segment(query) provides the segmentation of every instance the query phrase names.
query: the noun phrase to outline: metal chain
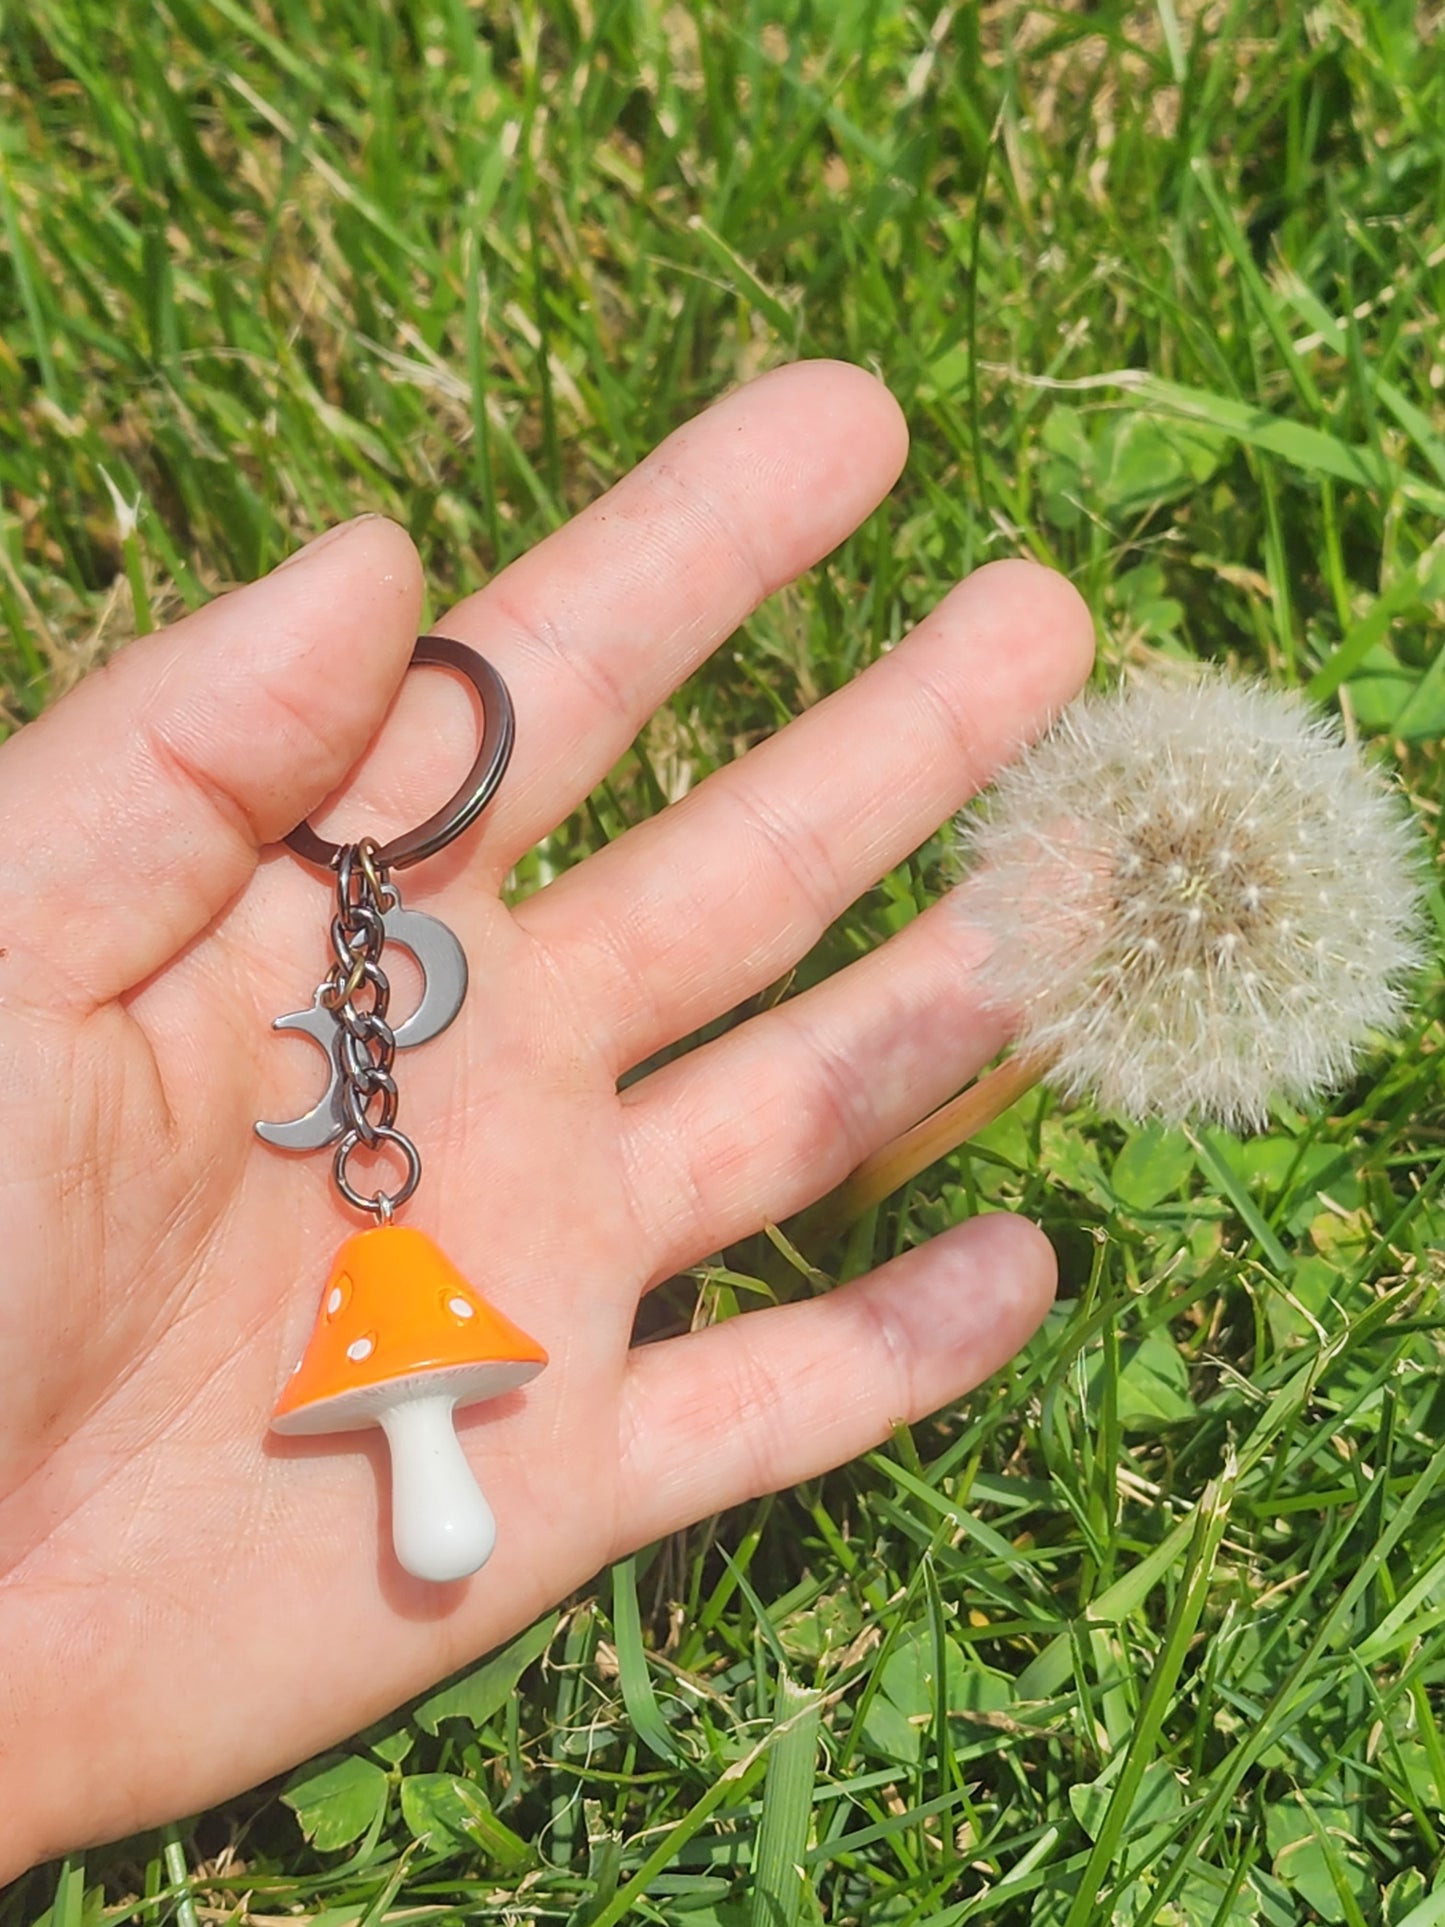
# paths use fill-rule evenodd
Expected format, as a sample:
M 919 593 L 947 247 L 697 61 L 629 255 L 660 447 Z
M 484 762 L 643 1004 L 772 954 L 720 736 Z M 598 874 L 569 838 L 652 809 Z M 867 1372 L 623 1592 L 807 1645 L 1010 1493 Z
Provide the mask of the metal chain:
M 421 1159 L 414 1143 L 395 1126 L 399 1094 L 393 1073 L 396 1042 L 387 1018 L 391 987 L 381 960 L 386 940 L 384 915 L 399 904 L 399 894 L 376 859 L 378 846 L 368 839 L 343 848 L 336 859 L 337 909 L 330 928 L 334 961 L 317 997 L 337 1022 L 336 1060 L 341 1076 L 339 1095 L 345 1129 L 334 1154 L 333 1177 L 339 1191 L 352 1207 L 373 1213 L 382 1224 L 414 1193 L 421 1175 Z M 359 1145 L 373 1151 L 384 1144 L 393 1147 L 404 1159 L 407 1171 L 398 1191 L 364 1196 L 353 1187 L 347 1173 L 348 1161 Z

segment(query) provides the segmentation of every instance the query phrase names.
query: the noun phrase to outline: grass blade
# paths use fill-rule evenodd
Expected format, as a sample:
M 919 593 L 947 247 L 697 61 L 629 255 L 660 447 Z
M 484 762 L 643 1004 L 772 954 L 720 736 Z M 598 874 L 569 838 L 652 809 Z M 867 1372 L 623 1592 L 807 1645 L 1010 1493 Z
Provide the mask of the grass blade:
M 774 1712 L 774 1744 L 770 1753 L 762 1793 L 762 1815 L 754 1858 L 751 1927 L 794 1927 L 803 1917 L 809 1882 L 803 1866 L 811 1818 L 822 1699 L 781 1673 L 778 1680 Z
M 636 1555 L 619 1563 L 612 1572 L 613 1624 L 621 1692 L 635 1732 L 655 1755 L 672 1765 L 679 1764 L 679 1757 L 657 1703 L 648 1666 L 642 1632 L 636 1585 Z
M 760 1746 L 725 1769 L 720 1776 L 668 1832 L 631 1879 L 615 1895 L 610 1903 L 589 1923 L 589 1927 L 618 1927 L 645 1893 L 650 1883 L 660 1874 L 730 1796 L 741 1802 L 764 1770 L 771 1734 Z
M 1232 1451 L 1220 1478 L 1207 1486 L 1196 1511 L 1195 1528 L 1182 1582 L 1172 1610 L 1163 1645 L 1145 1690 L 1134 1732 L 1064 1926 L 1089 1927 L 1103 1881 L 1116 1856 L 1146 1767 L 1156 1757 L 1156 1745 L 1179 1673 L 1203 1611 L 1217 1554 L 1226 1529 L 1237 1476 L 1237 1465 Z

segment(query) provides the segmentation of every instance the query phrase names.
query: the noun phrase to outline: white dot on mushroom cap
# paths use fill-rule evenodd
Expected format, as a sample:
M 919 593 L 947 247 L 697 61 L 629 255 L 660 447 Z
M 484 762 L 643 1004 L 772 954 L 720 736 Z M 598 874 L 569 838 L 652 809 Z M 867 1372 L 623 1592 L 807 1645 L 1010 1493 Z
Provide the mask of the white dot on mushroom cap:
M 469 1301 L 457 1294 L 447 1299 L 447 1309 L 456 1317 L 464 1320 L 471 1319 L 475 1314 L 474 1308 Z
M 339 1287 L 333 1287 L 328 1296 L 327 1303 L 327 1314 L 334 1316 L 341 1308 L 343 1301 L 343 1294 Z
M 347 1358 L 354 1362 L 361 1362 L 368 1358 L 375 1349 L 375 1338 L 370 1335 L 366 1335 L 352 1342 L 347 1348 L 346 1354 Z

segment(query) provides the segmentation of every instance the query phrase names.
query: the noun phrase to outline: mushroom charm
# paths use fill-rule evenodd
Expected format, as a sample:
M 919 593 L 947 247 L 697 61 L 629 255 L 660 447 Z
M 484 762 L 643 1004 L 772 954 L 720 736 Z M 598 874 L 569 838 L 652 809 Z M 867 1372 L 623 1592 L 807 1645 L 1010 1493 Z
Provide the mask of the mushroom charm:
M 498 1396 L 530 1381 L 548 1362 L 542 1348 L 483 1299 L 424 1233 L 392 1224 L 357 1233 L 342 1245 L 326 1287 L 314 1332 L 275 1409 L 271 1429 L 289 1436 L 349 1431 L 375 1422 L 384 1430 L 391 1453 L 393 1542 L 399 1563 L 418 1578 L 439 1582 L 464 1578 L 487 1561 L 495 1540 L 495 1522 L 452 1427 L 453 1408 Z

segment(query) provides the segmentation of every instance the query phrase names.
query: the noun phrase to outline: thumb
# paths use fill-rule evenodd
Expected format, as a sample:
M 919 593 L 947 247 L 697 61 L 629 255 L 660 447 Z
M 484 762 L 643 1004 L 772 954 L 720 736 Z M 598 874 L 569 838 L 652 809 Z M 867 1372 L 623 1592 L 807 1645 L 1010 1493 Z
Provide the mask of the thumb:
M 404 531 L 380 517 L 365 517 L 330 531 L 258 582 L 223 597 L 168 630 L 137 641 L 0 749 L 0 996 L 90 1009 L 139 983 L 193 939 L 247 882 L 262 847 L 279 839 L 336 787 L 372 739 L 409 662 L 421 601 L 420 563 Z

